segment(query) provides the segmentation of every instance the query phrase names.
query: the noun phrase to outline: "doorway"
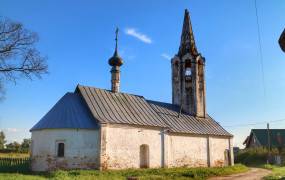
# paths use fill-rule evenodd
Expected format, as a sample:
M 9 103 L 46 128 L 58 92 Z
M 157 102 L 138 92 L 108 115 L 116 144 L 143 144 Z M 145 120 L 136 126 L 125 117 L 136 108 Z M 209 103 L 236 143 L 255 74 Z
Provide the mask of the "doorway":
M 140 168 L 149 168 L 149 146 L 145 144 L 144 144 L 140 146 Z

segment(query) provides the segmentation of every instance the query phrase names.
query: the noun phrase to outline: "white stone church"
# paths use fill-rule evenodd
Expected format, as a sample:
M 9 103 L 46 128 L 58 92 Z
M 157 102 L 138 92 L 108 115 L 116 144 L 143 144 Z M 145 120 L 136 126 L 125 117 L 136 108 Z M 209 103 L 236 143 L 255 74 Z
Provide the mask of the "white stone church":
M 146 99 L 142 96 L 119 92 L 120 82 L 120 67 L 123 63 L 122 58 L 118 56 L 117 36 L 115 54 L 108 60 L 111 67 L 111 90 L 99 89 L 99 88 L 80 85 L 76 87 L 75 91 L 66 93 L 40 121 L 30 130 L 32 134 L 31 156 L 32 160 L 32 171 L 48 171 L 56 169 L 101 169 L 148 168 L 173 167 L 205 167 L 233 165 L 232 135 L 225 130 L 211 117 L 206 113 L 205 68 L 205 59 L 197 50 L 195 43 L 188 10 L 185 10 L 181 41 L 178 53 L 171 59 L 172 75 L 172 103 L 166 103 Z

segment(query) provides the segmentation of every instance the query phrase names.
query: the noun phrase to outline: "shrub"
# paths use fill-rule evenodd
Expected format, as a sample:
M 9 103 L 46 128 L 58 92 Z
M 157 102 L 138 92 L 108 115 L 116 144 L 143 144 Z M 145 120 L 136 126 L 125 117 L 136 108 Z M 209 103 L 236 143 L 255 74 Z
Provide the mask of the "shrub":
M 267 160 L 269 156 L 269 152 L 267 148 L 248 148 L 250 149 L 245 149 L 240 151 L 235 158 L 235 162 L 238 163 L 240 163 L 251 166 L 259 166 L 267 163 Z M 276 155 L 278 154 L 278 150 L 274 148 L 270 151 L 270 155 Z

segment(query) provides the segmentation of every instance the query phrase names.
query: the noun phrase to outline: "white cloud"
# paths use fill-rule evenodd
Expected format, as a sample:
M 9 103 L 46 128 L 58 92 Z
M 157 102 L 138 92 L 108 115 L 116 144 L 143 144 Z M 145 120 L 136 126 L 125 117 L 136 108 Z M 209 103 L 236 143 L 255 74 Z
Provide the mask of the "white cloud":
M 161 56 L 166 59 L 169 60 L 171 59 L 170 55 L 163 53 L 162 52 Z
M 146 35 L 136 31 L 136 29 L 132 28 L 127 28 L 125 31 L 126 34 L 134 37 L 145 43 L 149 44 L 153 43 L 152 42 L 151 38 Z
M 20 130 L 16 128 L 7 128 L 7 130 L 6 128 L 7 132 L 19 132 Z

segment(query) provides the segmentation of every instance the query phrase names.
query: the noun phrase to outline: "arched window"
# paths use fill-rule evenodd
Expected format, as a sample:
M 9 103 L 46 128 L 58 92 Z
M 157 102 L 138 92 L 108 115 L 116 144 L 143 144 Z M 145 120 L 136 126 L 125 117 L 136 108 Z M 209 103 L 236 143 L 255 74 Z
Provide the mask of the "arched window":
M 60 157 L 64 157 L 64 143 L 58 143 L 57 152 L 57 156 Z
M 186 77 L 190 77 L 192 73 L 191 68 L 191 61 L 190 60 L 186 60 L 185 63 L 185 75 Z
M 144 144 L 140 146 L 140 168 L 149 168 L 149 146 L 145 144 Z

